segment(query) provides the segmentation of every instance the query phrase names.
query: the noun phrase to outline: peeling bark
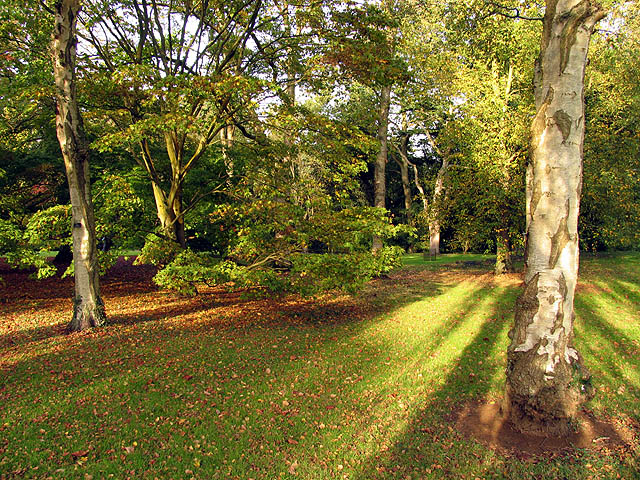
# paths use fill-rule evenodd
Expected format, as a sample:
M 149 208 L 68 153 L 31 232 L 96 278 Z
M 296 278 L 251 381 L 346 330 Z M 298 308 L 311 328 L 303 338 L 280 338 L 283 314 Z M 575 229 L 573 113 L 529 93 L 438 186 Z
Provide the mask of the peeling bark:
M 527 172 L 527 237 L 525 259 L 525 290 L 516 303 L 515 323 L 510 333 L 511 343 L 508 349 L 506 392 L 504 406 L 515 428 L 532 433 L 564 435 L 570 433 L 572 422 L 581 404 L 592 396 L 589 372 L 583 367 L 581 357 L 573 346 L 574 296 L 578 272 L 578 235 L 577 231 L 582 173 L 582 148 L 584 133 L 583 80 L 590 37 L 595 25 L 604 15 L 600 7 L 589 0 L 548 0 L 545 14 L 540 55 L 536 65 L 535 92 L 537 112 L 531 128 L 531 157 Z
M 72 331 L 79 331 L 102 325 L 107 321 L 104 306 L 100 296 L 99 277 L 95 232 L 95 221 L 90 189 L 89 154 L 81 117 L 76 98 L 75 69 L 76 47 L 77 40 L 76 31 L 77 16 L 79 8 L 79 0 L 61 0 L 55 3 L 55 22 L 52 40 L 52 55 L 54 76 L 57 91 L 56 120 L 56 131 L 64 162 L 69 188 L 72 207 L 72 226 L 75 292 L 73 317 L 68 328 Z

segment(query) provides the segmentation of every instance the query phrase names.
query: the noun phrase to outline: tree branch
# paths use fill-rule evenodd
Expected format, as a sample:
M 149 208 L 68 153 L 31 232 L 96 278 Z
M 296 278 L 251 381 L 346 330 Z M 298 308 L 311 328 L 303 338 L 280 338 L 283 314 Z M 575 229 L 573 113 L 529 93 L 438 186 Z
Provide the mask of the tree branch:
M 487 1 L 487 5 L 494 7 L 494 9 L 489 15 L 495 14 L 500 15 L 507 18 L 518 19 L 533 21 L 542 21 L 544 17 L 533 17 L 525 16 L 520 13 L 520 8 L 516 7 L 509 7 L 501 4 L 494 1 Z

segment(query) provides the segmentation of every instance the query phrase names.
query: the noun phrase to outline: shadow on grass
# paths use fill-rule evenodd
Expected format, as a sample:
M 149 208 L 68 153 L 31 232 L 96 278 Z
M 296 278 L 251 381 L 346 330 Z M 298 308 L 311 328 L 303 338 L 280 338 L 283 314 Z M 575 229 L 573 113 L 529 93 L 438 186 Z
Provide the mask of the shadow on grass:
M 609 283 L 613 293 L 612 297 L 615 301 L 626 302 L 630 302 L 637 307 L 640 306 L 640 286 L 636 283 L 634 288 L 629 286 L 640 279 L 632 277 L 631 278 L 627 277 L 624 282 L 618 278 L 612 279 Z
M 424 399 L 426 404 L 411 418 L 405 431 L 398 437 L 394 439 L 394 447 L 367 459 L 356 478 L 360 480 L 382 478 L 409 478 L 416 474 L 420 478 L 459 478 L 464 470 L 464 463 L 469 460 L 465 454 L 474 455 L 471 464 L 478 462 L 478 454 L 471 451 L 467 452 L 454 448 L 454 444 L 464 440 L 450 429 L 450 416 L 453 410 L 470 400 L 486 396 L 491 388 L 490 378 L 505 366 L 489 361 L 489 352 L 497 346 L 496 342 L 510 325 L 510 319 L 498 319 L 498 312 L 494 309 L 493 314 L 483 322 L 479 330 L 464 348 L 456 363 L 457 367 L 452 370 L 438 390 Z M 480 475 L 483 473 L 475 471 L 470 473 Z
M 499 478 L 562 478 L 565 470 L 579 479 L 593 473 L 588 460 L 581 460 L 584 452 L 576 451 L 575 456 L 567 460 L 551 458 L 541 463 L 505 462 L 499 455 L 479 446 L 476 442 L 463 438 L 456 430 L 451 430 L 453 417 L 451 413 L 466 401 L 483 398 L 490 393 L 491 388 L 486 379 L 494 376 L 504 368 L 504 364 L 481 361 L 489 357 L 482 354 L 496 347 L 506 351 L 507 343 L 501 344 L 496 343 L 511 326 L 512 318 L 508 317 L 500 321 L 484 322 L 480 330 L 465 347 L 458 361 L 459 368 L 451 372 L 437 392 L 425 399 L 425 405 L 411 418 L 405 431 L 393 440 L 393 448 L 380 451 L 367 459 L 356 477 L 361 480 L 389 478 L 458 478 L 465 475 Z M 618 363 L 623 358 L 631 364 L 633 370 L 640 370 L 640 359 L 637 354 L 637 341 L 617 329 L 596 313 L 599 305 L 589 296 L 579 295 L 574 302 L 586 329 L 594 330 L 609 347 L 604 351 L 596 351 L 587 344 L 580 348 L 587 351 L 594 359 L 600 354 L 600 369 L 608 373 L 609 379 L 625 379 L 624 374 Z M 612 280 L 613 299 L 637 302 L 638 292 L 628 285 Z M 611 441 L 615 444 L 625 443 L 617 432 L 611 432 Z M 626 383 L 632 390 L 631 394 L 638 398 L 638 385 Z M 504 425 L 494 433 L 498 439 L 508 427 Z M 465 470 L 466 465 L 477 465 L 472 471 Z M 514 293 L 510 296 L 509 305 L 513 305 Z M 633 471 L 632 466 L 626 466 L 627 473 Z
M 632 394 L 640 401 L 640 384 L 627 376 L 622 370 L 620 360 L 624 359 L 625 365 L 631 365 L 634 371 L 640 371 L 640 351 L 637 340 L 630 337 L 619 329 L 615 327 L 599 313 L 600 307 L 596 299 L 590 296 L 582 295 L 576 297 L 575 302 L 576 310 L 583 325 L 580 330 L 585 329 L 584 336 L 592 341 L 583 341 L 579 350 L 589 352 L 592 361 L 598 363 L 597 367 L 601 373 L 607 376 L 607 380 L 612 386 L 623 381 L 626 389 L 630 389 Z M 592 338 L 597 334 L 597 339 Z
M 365 403 L 370 379 L 388 380 L 407 367 L 401 358 L 396 359 L 392 369 L 384 361 L 390 350 L 366 332 L 381 322 L 393 323 L 394 312 L 417 300 L 426 302 L 457 286 L 436 277 L 407 289 L 397 289 L 395 281 L 378 280 L 368 292 L 374 304 L 361 310 L 349 299 L 327 304 L 315 302 L 280 304 L 277 316 L 258 323 L 222 326 L 204 321 L 172 326 L 161 322 L 134 323 L 128 328 L 106 329 L 69 337 L 69 343 L 19 360 L 0 384 L 0 396 L 6 408 L 20 409 L 24 424 L 16 435 L 37 443 L 43 436 L 41 425 L 63 424 L 73 438 L 65 441 L 60 431 L 47 442 L 55 447 L 65 443 L 67 451 L 80 448 L 82 444 L 103 442 L 91 455 L 91 461 L 103 465 L 114 454 L 104 454 L 111 449 L 120 450 L 132 419 L 136 419 L 135 428 L 144 430 L 138 436 L 162 443 L 168 435 L 175 442 L 187 442 L 215 431 L 213 443 L 222 451 L 232 445 L 242 445 L 241 451 L 250 452 L 266 445 L 280 448 L 274 455 L 282 456 L 282 451 L 296 452 L 304 446 L 314 449 L 320 441 L 325 444 L 339 431 L 345 409 L 366 427 L 369 404 Z M 315 418 L 327 428 L 309 436 L 304 419 L 293 420 L 306 408 L 305 418 Z M 257 432 L 238 431 L 245 417 L 272 423 Z M 458 298 L 458 308 L 473 310 L 478 303 L 471 289 L 467 296 Z M 443 332 L 443 339 L 458 327 L 452 317 Z M 247 385 L 260 393 L 260 399 L 249 402 Z M 375 391 L 375 399 L 390 392 L 388 386 Z M 19 407 L 11 400 L 17 394 L 24 403 Z M 137 460 L 148 469 L 150 456 Z M 321 319 L 317 316 L 336 315 L 340 318 Z M 435 345 L 439 340 L 434 334 L 429 340 Z M 176 418 L 187 420 L 176 427 Z M 250 315 L 259 311 L 260 301 Z M 397 284 L 408 280 L 398 277 Z M 15 445 L 6 451 L 15 453 Z
M 353 302 L 344 300 L 331 304 L 313 299 L 305 299 L 295 296 L 280 296 L 252 299 L 246 296 L 246 292 L 229 292 L 221 288 L 209 289 L 194 297 L 185 297 L 169 292 L 158 291 L 151 279 L 156 269 L 145 265 L 135 266 L 123 261 L 119 268 L 113 269 L 102 281 L 102 296 L 107 308 L 108 326 L 133 325 L 161 320 L 172 317 L 190 320 L 204 313 L 218 319 L 214 322 L 222 326 L 238 325 L 238 319 L 244 319 L 239 325 L 246 325 L 265 320 L 314 321 L 325 318 L 344 318 L 353 311 Z M 364 294 L 370 297 L 370 307 L 366 313 L 371 318 L 386 309 L 393 308 L 400 303 L 408 303 L 422 297 L 429 290 L 433 296 L 439 293 L 437 277 L 431 286 L 429 280 L 418 288 L 410 280 L 415 272 L 388 278 L 376 279 Z M 74 289 L 71 279 L 47 279 L 40 281 L 22 278 L 22 282 L 29 285 L 27 297 L 23 299 L 14 297 L 4 310 L 8 316 L 20 316 L 30 309 L 36 309 L 42 312 L 55 306 L 60 307 L 60 289 Z M 72 305 L 70 300 L 64 317 L 61 322 L 28 328 L 17 328 L 0 336 L 0 348 L 11 348 L 48 339 L 68 333 L 66 329 L 71 316 Z M 120 313 L 122 305 L 139 296 L 146 297 L 143 304 L 137 304 L 132 312 Z M 395 282 L 404 287 L 404 291 L 399 291 Z
M 142 291 L 149 299 L 129 313 L 115 313 L 109 316 L 107 327 L 68 336 L 69 344 L 65 347 L 56 347 L 56 354 L 42 354 L 54 360 L 68 351 L 82 350 L 83 346 L 109 343 L 111 334 L 116 333 L 120 341 L 151 331 L 161 339 L 165 338 L 169 340 L 177 335 L 198 335 L 209 331 L 244 330 L 255 328 L 336 325 L 347 323 L 359 324 L 400 306 L 428 296 L 438 296 L 445 284 L 432 274 L 433 279 L 415 286 L 401 276 L 397 277 L 398 283 L 410 286 L 403 289 L 395 288 L 394 279 L 380 279 L 373 281 L 364 296 L 369 299 L 368 303 L 345 296 L 333 297 L 329 295 L 323 299 L 304 299 L 297 297 L 278 297 L 274 299 L 250 299 L 242 297 L 242 292 L 229 293 L 220 289 L 212 293 L 207 293 L 194 297 L 183 297 L 173 294 L 163 294 L 147 288 Z M 18 338 L 12 333 L 0 336 L 0 346 L 7 346 L 13 349 L 22 348 L 30 343 L 49 339 L 66 334 L 65 323 L 20 330 Z M 129 292 L 129 287 L 110 292 L 106 283 L 104 299 L 117 304 L 130 295 L 140 295 L 140 291 Z M 134 329 L 121 332 L 121 327 L 130 327 Z
M 29 270 L 6 269 L 0 272 L 3 282 L 0 282 L 0 305 L 4 314 L 11 315 L 18 315 L 31 309 L 44 307 L 56 301 L 68 301 L 70 306 L 74 293 L 73 276 L 62 277 L 66 267 L 58 265 L 58 272 L 54 276 L 38 280 L 30 277 L 33 271 Z M 126 259 L 121 257 L 111 269 L 100 280 L 103 294 L 119 296 L 158 291 L 152 280 L 156 268 L 149 265 L 133 265 L 133 258 Z
M 516 289 L 461 288 L 464 278 L 455 272 L 421 274 L 418 270 L 400 272 L 391 278 L 375 280 L 359 301 L 343 297 L 318 300 L 284 299 L 251 301 L 235 297 L 205 296 L 194 302 L 191 313 L 172 296 L 152 297 L 137 310 L 112 316 L 119 324 L 84 334 L 52 339 L 47 345 L 27 346 L 0 381 L 0 413 L 9 425 L 2 433 L 8 442 L 0 446 L 9 462 L 2 469 L 41 464 L 40 474 L 61 466 L 77 468 L 71 475 L 81 479 L 85 472 L 99 478 L 112 471 L 117 479 L 149 472 L 161 478 L 182 478 L 197 460 L 200 478 L 275 478 L 279 475 L 302 478 L 342 478 L 340 456 L 355 456 L 360 448 L 365 464 L 355 470 L 356 478 L 456 477 L 469 474 L 492 477 L 527 477 L 490 451 L 448 429 L 447 417 L 460 403 L 487 395 L 493 388 L 491 381 L 504 367 L 501 360 L 492 359 L 491 352 L 504 351 Z M 433 389 L 421 391 L 414 403 L 420 405 L 399 434 L 393 434 L 399 401 L 412 393 L 416 364 L 423 362 L 433 371 L 442 371 L 442 386 L 432 379 Z M 456 305 L 442 304 L 450 315 L 444 320 L 428 308 L 453 291 Z M 483 301 L 492 302 L 486 318 L 474 321 L 473 335 L 461 339 L 473 314 L 481 311 Z M 69 452 L 85 450 L 91 444 L 87 462 L 78 468 Z M 443 351 L 459 340 L 461 352 L 455 361 L 444 357 Z M 391 440 L 391 448 L 370 453 L 384 440 Z M 175 464 L 163 466 L 158 458 L 176 457 Z M 122 452 L 135 439 L 138 444 L 132 454 Z M 403 324 L 403 311 L 419 317 Z M 207 456 L 197 450 L 196 441 L 207 445 Z M 572 473 L 586 474 L 579 465 Z M 424 329 L 413 334 L 404 328 Z M 145 310 L 159 318 L 144 317 Z

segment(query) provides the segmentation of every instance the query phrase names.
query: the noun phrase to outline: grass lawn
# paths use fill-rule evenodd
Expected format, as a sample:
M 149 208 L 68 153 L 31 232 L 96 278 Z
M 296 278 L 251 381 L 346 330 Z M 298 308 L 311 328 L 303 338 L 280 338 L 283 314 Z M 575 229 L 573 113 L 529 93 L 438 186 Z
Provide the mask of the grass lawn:
M 402 269 L 371 283 L 360 297 L 328 296 L 313 300 L 294 298 L 252 300 L 211 289 L 192 299 L 156 291 L 150 281 L 150 268 L 122 265 L 103 279 L 103 294 L 111 325 L 86 334 L 62 334 L 70 315 L 71 280 L 50 279 L 37 283 L 16 272 L 1 272 L 6 284 L 0 287 L 0 478 L 323 479 L 513 478 L 522 479 L 640 478 L 637 440 L 625 448 L 584 450 L 524 459 L 494 451 L 460 434 L 450 419 L 451 412 L 470 399 L 499 399 L 502 390 L 508 331 L 521 280 L 517 274 L 495 279 L 488 265 L 470 266 L 454 262 L 486 259 L 467 256 L 439 256 L 433 263 L 413 254 Z M 587 407 L 597 416 L 633 426 L 640 434 L 640 253 L 583 259 L 577 298 L 576 344 L 593 374 L 598 396 Z

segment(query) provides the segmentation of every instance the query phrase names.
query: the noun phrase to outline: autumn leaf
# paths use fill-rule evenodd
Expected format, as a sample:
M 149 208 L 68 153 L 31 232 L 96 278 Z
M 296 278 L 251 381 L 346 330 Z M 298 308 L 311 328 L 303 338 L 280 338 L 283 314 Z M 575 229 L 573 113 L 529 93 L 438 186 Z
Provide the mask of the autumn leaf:
M 84 457 L 89 453 L 90 449 L 85 449 L 87 450 L 84 450 L 73 452 L 70 454 L 75 459 L 82 457 Z

